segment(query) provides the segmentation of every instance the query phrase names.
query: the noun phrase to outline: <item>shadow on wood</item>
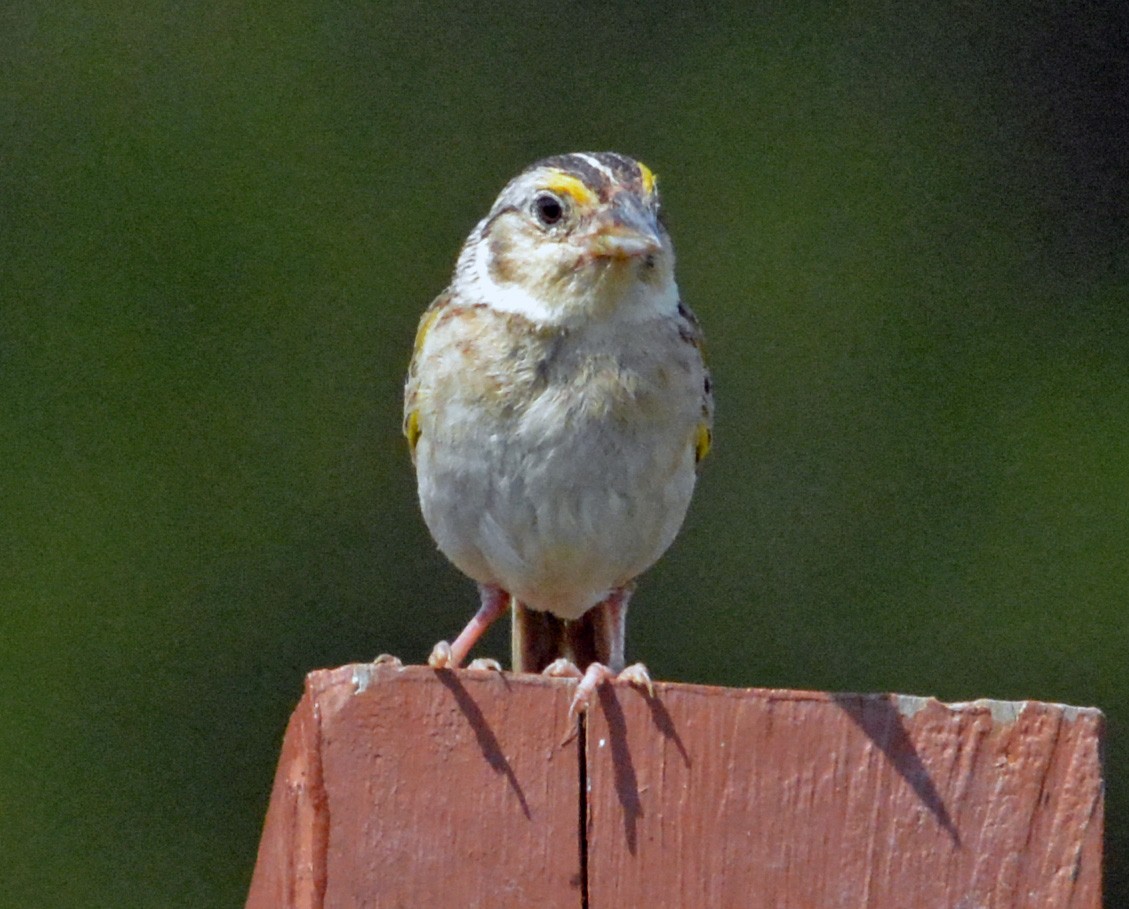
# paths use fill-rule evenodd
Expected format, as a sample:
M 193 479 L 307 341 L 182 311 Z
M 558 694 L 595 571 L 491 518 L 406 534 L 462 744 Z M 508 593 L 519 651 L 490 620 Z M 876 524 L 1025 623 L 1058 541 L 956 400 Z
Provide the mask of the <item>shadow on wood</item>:
M 249 896 L 248 909 L 325 909 L 443 904 L 464 907 L 772 907 L 866 907 L 870 909 L 1017 907 L 1099 909 L 1103 806 L 1101 763 L 1102 715 L 1096 710 L 1038 703 L 981 701 L 959 705 L 896 695 L 854 695 L 658 684 L 655 699 L 622 685 L 604 686 L 582 734 L 563 745 L 572 682 L 506 674 L 358 665 L 311 673 L 287 731 Z

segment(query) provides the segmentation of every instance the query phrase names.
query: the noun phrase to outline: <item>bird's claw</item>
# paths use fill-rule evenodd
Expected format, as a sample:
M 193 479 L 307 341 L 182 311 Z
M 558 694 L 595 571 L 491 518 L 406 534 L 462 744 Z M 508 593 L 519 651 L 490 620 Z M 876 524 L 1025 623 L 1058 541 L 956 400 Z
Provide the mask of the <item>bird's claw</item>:
M 490 658 L 476 658 L 465 667 L 469 670 L 486 671 L 501 673 L 503 672 L 503 668 L 497 659 Z
M 398 669 L 404 667 L 401 659 L 394 655 L 386 653 L 380 653 L 372 662 L 372 666 L 386 666 Z
M 615 677 L 619 680 L 625 681 L 634 686 L 646 689 L 648 697 L 653 699 L 655 695 L 654 684 L 644 663 L 639 662 L 625 668 Z
M 592 698 L 596 690 L 601 683 L 615 678 L 615 674 L 606 665 L 599 663 L 592 663 L 586 668 L 575 689 L 569 709 L 569 720 L 571 724 L 578 724 L 581 714 L 586 713 L 590 707 Z
M 626 682 L 636 687 L 645 689 L 649 697 L 654 698 L 654 685 L 646 666 L 642 663 L 636 663 L 616 673 L 601 663 L 592 663 L 587 667 L 576 688 L 569 710 L 570 722 L 577 723 L 581 714 L 585 713 L 590 708 L 592 699 L 599 685 L 607 681 L 617 680 Z
M 434 647 L 428 658 L 428 665 L 435 669 L 451 669 L 458 668 L 453 655 L 452 645 L 446 641 L 440 641 Z M 469 663 L 466 667 L 468 670 L 502 672 L 503 668 L 497 660 L 490 658 L 477 658 Z
M 572 661 L 562 657 L 555 660 L 542 670 L 542 675 L 551 678 L 565 678 L 580 679 L 584 675 L 581 671 Z
M 455 668 L 452 664 L 453 660 L 452 649 L 450 643 L 446 641 L 439 641 L 433 648 L 431 653 L 428 658 L 428 665 L 433 669 Z

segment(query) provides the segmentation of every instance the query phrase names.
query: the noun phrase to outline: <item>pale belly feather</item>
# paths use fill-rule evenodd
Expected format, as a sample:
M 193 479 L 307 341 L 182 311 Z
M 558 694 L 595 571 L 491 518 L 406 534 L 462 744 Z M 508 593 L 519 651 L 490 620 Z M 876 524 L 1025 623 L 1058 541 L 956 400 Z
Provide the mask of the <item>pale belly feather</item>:
M 533 393 L 521 386 L 501 391 L 515 399 L 500 406 L 497 395 L 484 399 L 479 390 L 452 387 L 447 394 L 430 393 L 416 454 L 422 514 L 442 552 L 462 571 L 480 583 L 498 584 L 532 608 L 574 619 L 652 565 L 671 544 L 685 516 L 695 482 L 694 435 L 701 408 L 701 373 L 695 357 L 659 358 L 641 345 L 636 352 L 617 350 L 615 358 L 579 349 L 556 356 L 552 374 Z

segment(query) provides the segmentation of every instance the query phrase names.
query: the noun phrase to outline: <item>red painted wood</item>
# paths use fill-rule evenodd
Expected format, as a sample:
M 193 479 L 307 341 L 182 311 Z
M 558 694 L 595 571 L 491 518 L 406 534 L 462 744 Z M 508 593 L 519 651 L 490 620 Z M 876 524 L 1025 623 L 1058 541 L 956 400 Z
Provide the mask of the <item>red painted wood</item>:
M 286 732 L 266 818 L 247 906 L 251 908 L 286 907 L 290 909 L 322 909 L 325 888 L 325 857 L 329 820 L 321 771 L 321 754 L 315 705 L 318 682 L 332 673 L 312 673 L 307 679 L 306 693 L 292 715 Z
M 566 683 L 477 672 L 437 672 L 421 667 L 350 666 L 309 674 L 306 692 L 288 729 L 247 905 L 251 909 L 333 909 L 337 907 L 502 906 L 581 907 L 579 815 L 577 801 L 579 758 L 576 742 L 560 747 L 570 701 Z
M 535 677 L 349 665 L 312 674 L 287 731 L 247 906 L 253 909 L 450 905 L 462 907 L 581 907 L 585 885 L 590 909 L 633 907 L 936 909 L 1099 909 L 1103 806 L 1100 754 L 1104 720 L 1098 711 L 1038 703 L 981 702 L 950 706 L 926 699 L 658 684 L 655 699 L 622 685 L 604 686 L 587 720 L 583 767 L 576 740 L 562 746 L 572 682 Z M 580 812 L 585 807 L 586 880 L 581 878 Z
M 985 702 L 954 707 L 929 699 L 659 685 L 654 702 L 624 688 L 605 689 L 588 731 L 589 833 L 588 865 L 591 909 L 622 906 L 671 907 L 922 909 L 1100 908 L 1103 791 L 1100 756 L 1103 721 L 1100 712 L 1032 702 L 1021 705 Z

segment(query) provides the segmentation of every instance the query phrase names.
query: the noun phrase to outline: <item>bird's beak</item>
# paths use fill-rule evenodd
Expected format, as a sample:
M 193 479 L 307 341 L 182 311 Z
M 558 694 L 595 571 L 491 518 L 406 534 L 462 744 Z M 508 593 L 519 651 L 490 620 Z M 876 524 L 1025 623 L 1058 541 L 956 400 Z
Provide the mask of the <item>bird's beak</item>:
M 623 260 L 655 254 L 663 248 L 656 219 L 635 200 L 625 194 L 618 197 L 607 211 L 599 216 L 593 225 L 591 247 L 595 257 Z

